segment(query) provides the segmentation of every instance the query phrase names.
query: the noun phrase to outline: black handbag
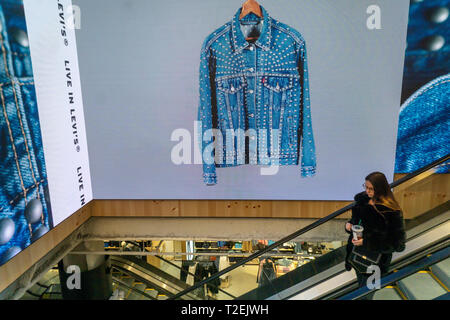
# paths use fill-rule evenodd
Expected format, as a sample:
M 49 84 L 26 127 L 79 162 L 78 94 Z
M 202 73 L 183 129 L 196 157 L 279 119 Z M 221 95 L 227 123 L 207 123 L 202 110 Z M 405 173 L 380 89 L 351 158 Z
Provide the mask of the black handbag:
M 360 273 L 368 273 L 367 270 L 369 266 L 374 265 L 378 265 L 381 259 L 382 254 L 377 252 L 370 251 L 361 246 L 354 246 L 350 254 L 348 262 L 352 265 L 354 269 Z
M 367 270 L 371 265 L 379 265 L 380 259 L 381 261 L 382 254 L 378 252 L 371 251 L 362 246 L 354 246 L 350 254 L 348 261 L 357 272 L 362 273 L 368 273 Z M 383 214 L 376 210 L 380 214 L 386 224 L 386 219 Z M 361 219 L 359 223 L 361 225 Z

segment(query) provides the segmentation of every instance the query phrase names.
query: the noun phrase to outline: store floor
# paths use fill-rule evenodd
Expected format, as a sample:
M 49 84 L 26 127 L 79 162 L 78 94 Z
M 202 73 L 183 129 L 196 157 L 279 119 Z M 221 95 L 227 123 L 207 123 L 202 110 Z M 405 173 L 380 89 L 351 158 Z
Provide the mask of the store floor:
M 229 277 L 229 287 L 221 289 L 233 295 L 233 296 L 238 297 L 258 287 L 258 283 L 256 281 L 258 269 L 258 265 L 245 265 L 237 268 L 231 271 Z M 229 300 L 232 298 L 220 291 L 216 298 L 219 300 Z

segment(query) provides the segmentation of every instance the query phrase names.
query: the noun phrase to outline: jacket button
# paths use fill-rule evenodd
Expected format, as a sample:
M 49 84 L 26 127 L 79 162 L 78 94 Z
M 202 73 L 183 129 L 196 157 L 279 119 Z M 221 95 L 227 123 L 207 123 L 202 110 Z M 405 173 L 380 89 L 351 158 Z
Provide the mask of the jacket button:
M 26 32 L 21 29 L 17 28 L 13 28 L 11 31 L 12 36 L 15 41 L 19 44 L 24 47 L 28 47 L 29 45 L 28 37 L 26 33 Z
M 15 225 L 13 220 L 9 218 L 5 218 L 0 220 L 0 245 L 3 245 L 9 242 L 9 240 L 13 237 L 15 230 Z
M 43 225 L 38 228 L 38 229 L 34 231 L 30 240 L 32 242 L 34 242 L 44 235 L 46 233 L 49 231 L 49 228 L 44 225 Z
M 43 208 L 41 202 L 37 199 L 33 199 L 33 200 L 29 202 L 26 206 L 25 211 L 25 217 L 28 222 L 28 223 L 33 224 L 39 221 L 43 212 Z
M 444 45 L 445 44 L 445 40 L 442 36 L 438 35 L 434 35 L 436 36 L 430 36 L 426 38 L 425 37 L 424 44 L 425 49 L 429 50 L 430 51 L 437 51 L 441 49 Z
M 11 247 L 5 252 L 1 258 L 0 263 L 3 263 L 9 260 L 16 255 L 22 250 L 21 248 L 17 246 L 12 246 L 14 247 Z
M 440 7 L 432 10 L 428 15 L 429 20 L 434 23 L 441 23 L 447 20 L 447 19 L 449 15 L 449 9 L 445 7 Z

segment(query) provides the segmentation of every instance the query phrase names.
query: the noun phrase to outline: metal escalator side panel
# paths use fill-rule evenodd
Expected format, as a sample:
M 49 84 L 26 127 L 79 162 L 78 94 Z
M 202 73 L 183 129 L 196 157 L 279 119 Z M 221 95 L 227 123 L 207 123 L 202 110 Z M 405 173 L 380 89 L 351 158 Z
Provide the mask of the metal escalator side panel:
M 352 283 L 356 278 L 356 274 L 352 271 L 350 272 L 343 272 L 327 280 L 322 282 L 315 286 L 304 291 L 289 298 L 289 300 L 310 300 L 317 299 L 325 295 L 332 289 L 336 290 L 346 286 Z M 342 263 L 342 269 L 344 266 Z
M 386 287 L 379 290 L 375 292 L 373 299 L 374 300 L 404 300 L 397 290 L 394 286 L 386 286 Z

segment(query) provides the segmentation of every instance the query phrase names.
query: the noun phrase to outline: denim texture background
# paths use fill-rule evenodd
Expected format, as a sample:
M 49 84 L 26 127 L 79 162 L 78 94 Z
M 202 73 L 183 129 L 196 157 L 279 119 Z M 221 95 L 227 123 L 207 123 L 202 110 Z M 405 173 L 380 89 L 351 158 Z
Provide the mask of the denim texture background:
M 417 170 L 450 153 L 450 73 L 432 81 L 424 86 L 412 95 L 405 103 L 402 107 L 400 113 L 398 139 L 395 169 L 397 173 L 408 173 Z M 441 166 L 438 172 L 443 173 L 449 172 L 449 162 Z
M 410 173 L 450 153 L 450 23 L 449 13 L 450 9 L 450 0 L 438 0 L 416 1 L 412 0 L 410 7 L 405 65 L 403 82 L 402 101 L 403 105 L 400 110 L 395 169 L 395 173 Z M 449 172 L 448 162 L 439 168 L 439 173 Z
M 36 98 L 23 5 L 21 0 L 0 0 L 0 28 L 1 32 L 0 43 L 1 47 L 0 70 L 0 219 L 3 223 L 0 232 L 0 239 L 8 233 L 5 222 L 8 218 L 14 222 L 14 233 L 12 237 L 7 243 L 0 245 L 0 265 L 31 243 L 31 236 L 29 226 L 25 216 L 25 210 L 32 201 L 39 201 L 42 207 L 40 220 L 30 226 L 35 236 L 42 231 L 42 221 L 47 229 L 52 226 L 51 213 L 45 164 Z
M 216 167 L 228 167 L 246 163 L 270 165 L 298 165 L 301 158 L 301 177 L 314 176 L 316 167 L 315 150 L 311 119 L 307 51 L 304 39 L 298 31 L 270 17 L 267 11 L 261 6 L 264 18 L 260 19 L 255 14 L 249 14 L 240 21 L 239 16 L 242 9 L 238 10 L 232 20 L 209 35 L 204 42 L 201 52 L 201 59 L 199 76 L 200 92 L 200 101 L 198 119 L 202 124 L 203 134 L 207 130 L 216 129 L 221 133 L 222 141 L 216 137 L 214 143 L 211 135 L 204 136 L 201 147 L 204 165 L 203 179 L 206 184 L 217 184 Z M 260 34 L 256 41 L 246 41 L 245 30 L 253 23 L 258 23 Z M 208 146 L 215 145 L 215 163 L 207 157 L 212 152 Z M 246 130 L 253 130 L 245 142 L 244 134 Z

